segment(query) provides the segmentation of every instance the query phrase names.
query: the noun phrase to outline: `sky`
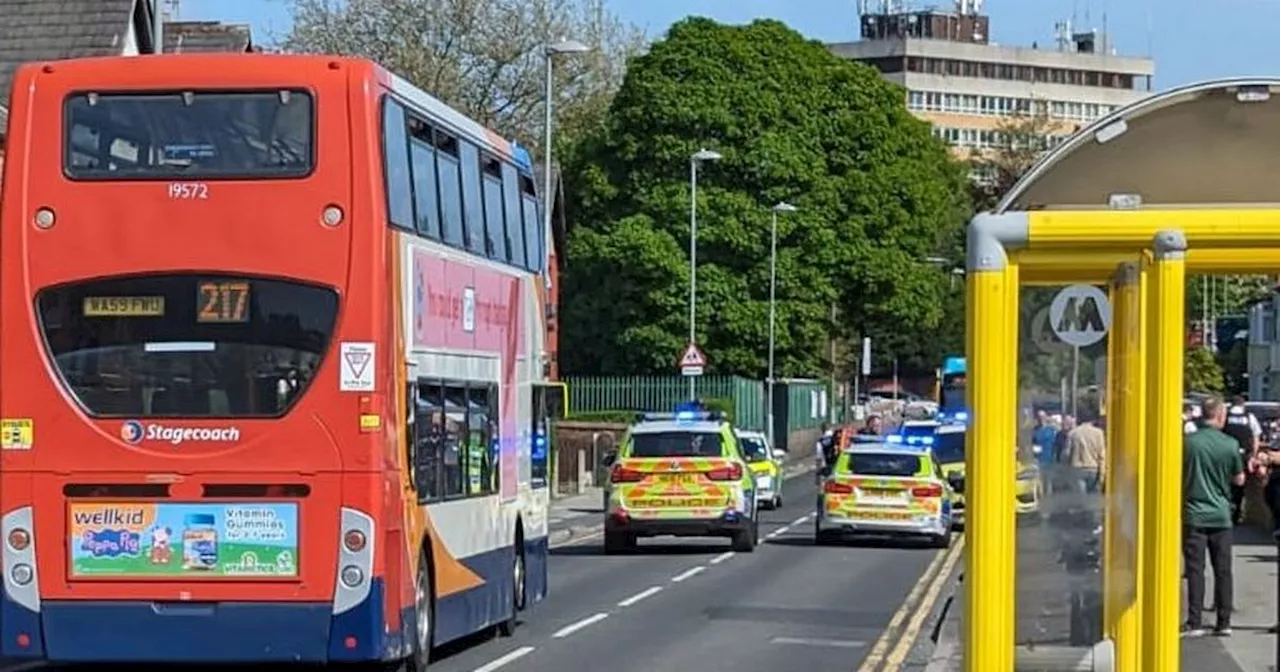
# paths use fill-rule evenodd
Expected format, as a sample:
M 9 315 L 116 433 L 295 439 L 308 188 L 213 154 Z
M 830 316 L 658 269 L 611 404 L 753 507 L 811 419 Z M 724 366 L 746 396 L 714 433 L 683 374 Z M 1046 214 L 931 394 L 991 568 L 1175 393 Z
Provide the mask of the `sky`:
M 1280 25 L 1280 3 L 1268 0 L 987 0 L 982 10 L 991 17 L 992 42 L 1008 45 L 1054 47 L 1054 23 L 1073 18 L 1076 29 L 1103 28 L 1111 35 L 1111 43 L 1122 55 L 1153 55 L 1156 60 L 1156 90 L 1161 90 L 1187 83 L 1232 76 L 1277 74 L 1280 69 L 1280 40 L 1275 39 L 1275 26 Z M 857 0 L 606 0 L 611 9 L 622 18 L 643 28 L 652 38 L 660 38 L 670 24 L 688 15 L 704 15 L 726 23 L 743 23 L 762 17 L 779 19 L 809 37 L 827 42 L 852 41 L 858 38 Z M 251 23 L 256 41 L 270 43 L 289 31 L 289 0 L 180 0 L 179 18 L 185 20 L 214 20 Z M 914 0 L 920 4 L 951 5 L 945 0 Z

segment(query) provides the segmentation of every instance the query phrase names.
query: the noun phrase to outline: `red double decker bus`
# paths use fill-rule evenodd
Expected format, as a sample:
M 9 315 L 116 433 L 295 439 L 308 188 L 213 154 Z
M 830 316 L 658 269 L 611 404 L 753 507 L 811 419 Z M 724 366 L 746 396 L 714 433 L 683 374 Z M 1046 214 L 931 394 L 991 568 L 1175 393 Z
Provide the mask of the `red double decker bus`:
M 563 390 L 547 383 L 547 236 L 528 153 L 368 61 L 328 57 L 236 54 L 106 58 L 28 64 L 15 75 L 0 205 L 0 515 L 3 580 L 0 596 L 0 656 L 10 660 L 146 662 L 351 662 L 408 659 L 416 670 L 426 666 L 432 646 L 490 627 L 512 628 L 518 611 L 546 595 L 548 406 Z

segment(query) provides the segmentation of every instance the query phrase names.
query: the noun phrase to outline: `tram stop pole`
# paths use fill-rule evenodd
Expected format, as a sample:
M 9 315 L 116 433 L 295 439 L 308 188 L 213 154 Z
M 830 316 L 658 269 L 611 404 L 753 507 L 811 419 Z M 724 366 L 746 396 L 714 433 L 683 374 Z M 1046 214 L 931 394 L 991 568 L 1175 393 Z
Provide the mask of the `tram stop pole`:
M 1115 644 L 1115 672 L 1140 672 L 1141 639 L 1140 635 L 1141 609 L 1139 581 L 1141 507 L 1144 418 L 1145 372 L 1142 308 L 1143 273 L 1136 262 L 1128 262 L 1118 266 L 1111 283 L 1112 325 L 1109 337 L 1108 386 L 1110 415 L 1107 420 L 1109 449 L 1106 454 L 1106 471 L 1104 539 L 1104 620 L 1107 635 Z
M 966 387 L 971 418 L 966 444 L 966 538 L 965 557 L 964 672 L 1013 672 L 1015 641 L 1015 593 L 1016 547 L 1015 509 L 1012 505 L 1016 472 L 1016 377 L 1019 283 L 1018 265 L 1010 260 L 1005 246 L 1025 243 L 1029 231 L 1025 212 L 999 215 L 981 214 L 975 217 L 968 228 L 966 290 L 966 346 L 970 380 Z
M 1148 275 L 1150 281 L 1148 322 L 1149 350 L 1148 370 L 1151 387 L 1148 399 L 1146 474 L 1150 480 L 1145 484 L 1146 507 L 1139 536 L 1145 540 L 1142 568 L 1143 630 L 1142 668 L 1149 670 L 1180 670 L 1179 620 L 1181 611 L 1180 558 L 1183 437 L 1181 410 L 1184 371 L 1186 236 L 1182 231 L 1166 230 L 1157 233 L 1153 240 Z

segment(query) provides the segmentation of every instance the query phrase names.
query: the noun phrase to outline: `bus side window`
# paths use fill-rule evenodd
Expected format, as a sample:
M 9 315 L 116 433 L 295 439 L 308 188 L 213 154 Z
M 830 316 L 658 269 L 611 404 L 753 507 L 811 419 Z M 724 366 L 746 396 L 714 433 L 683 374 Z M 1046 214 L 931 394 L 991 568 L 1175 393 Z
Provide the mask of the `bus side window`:
M 488 480 L 489 492 L 494 493 L 500 493 L 501 475 L 501 436 L 499 419 L 501 415 L 499 388 L 495 383 L 488 386 L 488 396 L 490 400 L 491 415 L 488 425 L 489 433 L 487 438 L 489 449 L 489 463 L 491 467 Z
M 500 162 L 495 158 L 483 154 L 481 159 L 482 167 L 482 183 L 487 254 L 489 258 L 508 264 L 511 259 L 511 253 L 507 246 L 507 238 L 504 214 L 504 205 Z
M 418 491 L 419 503 L 439 500 L 443 494 L 441 486 L 442 469 L 446 438 L 444 433 L 443 394 L 439 383 L 419 378 L 417 386 L 414 432 L 414 481 Z
M 501 167 L 504 197 L 506 225 L 504 233 L 505 243 L 509 253 L 509 262 L 518 267 L 523 268 L 527 265 L 526 237 L 523 230 L 520 188 L 517 171 L 513 165 L 503 163 Z
M 492 475 L 493 469 L 492 456 L 489 448 L 491 439 L 494 417 L 491 405 L 490 387 L 486 384 L 473 384 L 468 388 L 469 428 L 469 436 L 467 445 L 468 459 L 468 495 L 473 496 L 492 494 Z
M 441 228 L 438 198 L 434 141 L 432 128 L 425 122 L 410 116 L 408 125 L 410 136 L 410 160 L 414 189 L 417 233 L 436 240 L 441 239 Z
M 413 188 L 404 111 L 400 104 L 387 97 L 384 102 L 383 115 L 383 136 L 384 168 L 386 184 L 388 213 L 391 224 L 410 230 L 414 230 Z
M 548 486 L 549 464 L 549 453 L 550 449 L 548 428 L 547 405 L 548 389 L 544 386 L 534 384 L 532 388 L 532 434 L 533 438 L 531 452 L 531 480 L 533 488 L 544 488 Z
M 460 144 L 460 166 L 462 182 L 463 209 L 467 250 L 483 256 L 487 254 L 485 227 L 483 194 L 481 184 L 479 150 L 475 145 L 464 140 Z
M 444 390 L 444 444 L 442 454 L 443 477 L 442 494 L 445 498 L 457 498 L 465 496 L 468 490 L 467 484 L 470 479 L 468 452 L 467 446 L 469 441 L 467 387 L 463 385 L 445 385 Z

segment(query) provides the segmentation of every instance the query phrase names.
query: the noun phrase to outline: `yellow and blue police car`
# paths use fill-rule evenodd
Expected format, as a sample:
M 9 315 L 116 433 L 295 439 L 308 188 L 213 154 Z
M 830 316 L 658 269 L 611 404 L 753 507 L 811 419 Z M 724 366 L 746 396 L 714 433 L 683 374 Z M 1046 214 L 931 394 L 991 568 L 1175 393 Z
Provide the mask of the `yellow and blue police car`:
M 885 437 L 862 437 L 841 453 L 831 471 L 823 481 L 815 517 L 815 542 L 822 545 L 834 543 L 846 535 L 861 534 L 927 538 L 938 548 L 950 547 L 952 535 L 952 489 L 935 460 L 930 447 L 888 442 Z
M 639 538 L 669 535 L 685 537 L 708 536 L 729 537 L 734 551 L 750 553 L 759 542 L 755 478 L 741 452 L 735 430 L 717 412 L 683 411 L 672 414 L 647 414 L 629 429 L 616 455 L 610 461 L 610 475 L 606 490 L 604 541 L 606 554 L 633 551 Z

